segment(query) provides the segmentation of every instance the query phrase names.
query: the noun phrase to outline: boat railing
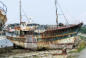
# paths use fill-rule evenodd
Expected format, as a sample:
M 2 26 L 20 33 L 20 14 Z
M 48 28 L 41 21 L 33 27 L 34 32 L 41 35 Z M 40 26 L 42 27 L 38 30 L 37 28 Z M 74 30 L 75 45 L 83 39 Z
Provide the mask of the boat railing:
M 7 7 L 4 3 L 0 1 L 0 9 L 4 11 L 6 15 L 7 11 Z

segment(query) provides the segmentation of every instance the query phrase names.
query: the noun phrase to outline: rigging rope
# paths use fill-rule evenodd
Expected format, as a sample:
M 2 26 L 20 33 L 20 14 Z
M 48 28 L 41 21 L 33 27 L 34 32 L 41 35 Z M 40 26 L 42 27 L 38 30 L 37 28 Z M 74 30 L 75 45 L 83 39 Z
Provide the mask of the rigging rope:
M 67 18 L 64 13 L 59 3 L 58 4 L 59 8 L 60 6 L 61 12 L 62 12 L 64 17 L 66 21 L 67 26 L 69 24 Z
M 67 26 L 69 24 L 67 19 L 59 3 L 58 0 L 55 0 L 55 4 L 56 10 L 56 22 L 58 25 L 58 14 L 59 16 L 57 9 L 58 11 L 57 3 L 59 7 L 60 7 L 61 11 L 62 12 L 64 17 L 66 21 Z

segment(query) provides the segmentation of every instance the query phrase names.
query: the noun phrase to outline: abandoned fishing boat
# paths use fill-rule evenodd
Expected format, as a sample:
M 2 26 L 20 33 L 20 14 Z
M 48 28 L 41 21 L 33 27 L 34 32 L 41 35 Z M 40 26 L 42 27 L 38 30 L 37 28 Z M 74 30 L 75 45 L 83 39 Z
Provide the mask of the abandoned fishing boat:
M 20 0 L 20 24 L 10 24 L 8 27 L 8 29 L 6 33 L 7 39 L 8 39 L 12 42 L 14 43 L 14 47 L 21 47 L 29 49 L 39 49 L 44 48 L 51 49 L 66 48 L 73 48 L 74 42 L 75 44 L 76 37 L 83 23 L 75 24 L 66 25 L 62 24 L 58 24 L 58 18 L 57 7 L 56 10 L 56 21 L 57 25 L 42 25 L 34 23 L 26 23 L 21 21 L 22 18 L 21 17 L 22 16 L 21 13 L 21 0 Z M 55 0 L 55 4 L 56 2 L 56 0 Z

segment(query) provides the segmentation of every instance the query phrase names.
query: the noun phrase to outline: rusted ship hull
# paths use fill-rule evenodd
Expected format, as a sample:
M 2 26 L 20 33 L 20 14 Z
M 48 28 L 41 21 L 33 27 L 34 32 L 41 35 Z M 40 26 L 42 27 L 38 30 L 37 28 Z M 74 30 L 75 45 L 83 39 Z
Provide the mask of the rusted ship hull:
M 76 37 L 72 37 L 58 40 L 54 41 L 49 41 L 45 42 L 47 41 L 37 42 L 24 42 L 20 40 L 21 41 L 17 40 L 19 41 L 13 40 L 16 38 L 12 38 L 8 37 L 11 41 L 12 42 L 16 45 L 27 49 L 35 49 L 36 50 L 44 48 L 49 49 L 62 49 L 63 48 L 72 49 L 76 39 L 78 39 Z M 16 39 L 18 39 L 17 37 Z
M 39 49 L 43 48 L 52 49 L 65 48 L 63 47 L 67 48 L 71 48 L 69 49 L 73 48 L 73 46 L 75 42 L 77 34 L 79 31 L 82 25 L 82 23 L 81 23 L 77 25 L 73 25 L 68 27 L 62 27 L 51 30 L 48 30 L 42 33 L 38 34 L 34 32 L 31 32 L 29 35 L 30 30 L 28 33 L 27 31 L 28 35 L 19 36 L 15 36 L 13 35 L 7 36 L 7 39 L 11 40 L 14 44 L 20 46 L 24 48 L 31 49 Z

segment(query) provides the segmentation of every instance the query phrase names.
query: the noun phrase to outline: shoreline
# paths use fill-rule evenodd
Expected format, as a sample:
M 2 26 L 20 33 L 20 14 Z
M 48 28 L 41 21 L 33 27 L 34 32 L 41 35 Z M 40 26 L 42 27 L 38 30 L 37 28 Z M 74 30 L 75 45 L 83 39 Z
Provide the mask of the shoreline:
M 67 54 L 57 54 L 61 52 L 62 51 L 57 50 L 52 50 L 38 51 L 34 51 L 22 49 L 13 49 L 12 46 L 10 50 L 9 47 L 7 50 L 9 50 L 7 53 L 2 53 L 1 52 L 0 57 L 4 57 L 11 58 L 15 57 L 19 58 L 17 57 L 22 58 L 20 57 L 24 58 L 27 57 L 25 58 L 34 57 L 39 57 L 37 58 L 43 57 L 41 58 L 45 57 L 48 58 L 52 57 L 56 58 L 59 57 L 57 58 L 61 57 L 59 58 L 65 58 L 63 57 L 67 58 Z M 5 54 L 5 55 L 4 56 L 4 54 Z

